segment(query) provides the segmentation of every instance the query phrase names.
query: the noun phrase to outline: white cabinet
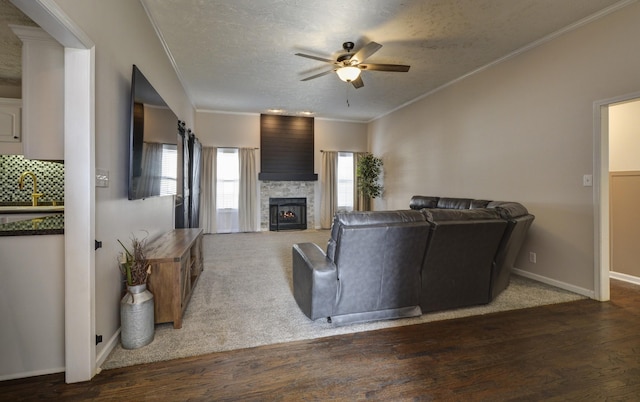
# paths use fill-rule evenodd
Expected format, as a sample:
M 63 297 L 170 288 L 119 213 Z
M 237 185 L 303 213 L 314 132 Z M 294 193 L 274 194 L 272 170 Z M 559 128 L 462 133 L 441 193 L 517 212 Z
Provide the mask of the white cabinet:
M 22 146 L 24 156 L 29 159 L 64 160 L 64 48 L 41 28 L 11 25 L 11 29 L 23 41 L 22 54 Z
M 0 236 L 0 254 L 3 258 L 0 267 L 0 336 L 0 381 L 57 372 L 63 372 L 65 367 L 65 354 L 64 277 L 64 235 L 35 235 L 33 236 Z
M 21 131 L 21 100 L 19 99 L 0 98 L 0 154 L 12 155 L 13 154 L 22 154 Z

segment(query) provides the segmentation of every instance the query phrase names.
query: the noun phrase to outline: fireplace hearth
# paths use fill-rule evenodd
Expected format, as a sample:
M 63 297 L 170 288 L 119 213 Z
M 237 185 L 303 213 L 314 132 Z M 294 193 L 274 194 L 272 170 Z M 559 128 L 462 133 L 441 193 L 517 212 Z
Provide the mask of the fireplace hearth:
M 307 213 L 306 198 L 269 198 L 269 209 L 270 213 L 269 226 L 269 231 L 292 230 L 307 230 Z

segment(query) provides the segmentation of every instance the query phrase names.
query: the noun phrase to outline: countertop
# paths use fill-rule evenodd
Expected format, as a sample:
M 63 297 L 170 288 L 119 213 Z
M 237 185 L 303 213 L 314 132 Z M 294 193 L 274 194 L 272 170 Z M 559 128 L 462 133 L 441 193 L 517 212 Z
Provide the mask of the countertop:
M 33 213 L 33 218 L 1 224 L 0 225 L 0 236 L 22 236 L 41 235 L 64 234 L 64 213 L 58 213 L 46 216 L 39 216 L 37 213 Z
M 45 213 L 54 212 L 64 212 L 64 206 L 38 205 L 40 206 L 22 205 L 0 205 L 0 214 L 7 214 L 30 213 L 36 213 L 41 212 Z

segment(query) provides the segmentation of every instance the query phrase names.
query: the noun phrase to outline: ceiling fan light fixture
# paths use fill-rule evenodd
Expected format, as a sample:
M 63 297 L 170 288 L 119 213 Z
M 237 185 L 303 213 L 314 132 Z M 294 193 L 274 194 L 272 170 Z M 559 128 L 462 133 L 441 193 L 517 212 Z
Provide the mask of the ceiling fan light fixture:
M 359 68 L 352 66 L 346 66 L 340 68 L 336 70 L 336 72 L 340 79 L 345 82 L 351 82 L 355 80 L 359 77 L 361 71 Z

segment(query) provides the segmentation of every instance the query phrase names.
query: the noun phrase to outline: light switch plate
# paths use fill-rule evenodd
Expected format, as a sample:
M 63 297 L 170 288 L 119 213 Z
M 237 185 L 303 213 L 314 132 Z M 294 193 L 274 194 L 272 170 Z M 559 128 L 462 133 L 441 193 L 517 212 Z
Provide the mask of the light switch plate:
M 109 183 L 109 174 L 108 170 L 96 168 L 96 177 L 95 179 L 96 187 L 108 187 Z
M 593 185 L 593 176 L 590 174 L 585 174 L 583 177 L 583 186 L 588 187 L 594 186 Z

